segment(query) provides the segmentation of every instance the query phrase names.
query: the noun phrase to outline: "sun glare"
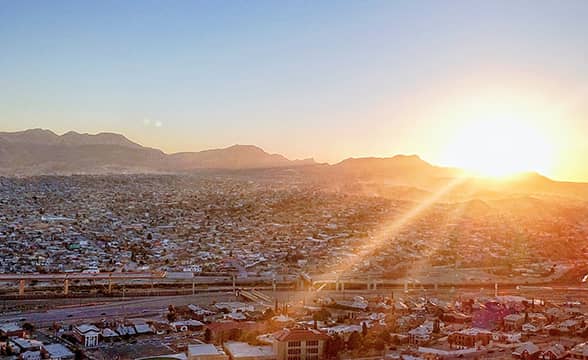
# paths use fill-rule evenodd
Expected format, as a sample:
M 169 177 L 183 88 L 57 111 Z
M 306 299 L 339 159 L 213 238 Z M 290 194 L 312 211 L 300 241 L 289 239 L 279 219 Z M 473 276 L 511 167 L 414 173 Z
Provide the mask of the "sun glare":
M 471 172 L 475 175 L 493 177 L 503 177 L 526 171 L 537 171 L 543 173 L 548 173 L 552 164 L 552 146 L 547 137 L 537 126 L 519 119 L 506 116 L 479 119 L 467 122 L 456 131 L 455 139 L 449 144 L 448 159 L 457 166 L 461 167 Z

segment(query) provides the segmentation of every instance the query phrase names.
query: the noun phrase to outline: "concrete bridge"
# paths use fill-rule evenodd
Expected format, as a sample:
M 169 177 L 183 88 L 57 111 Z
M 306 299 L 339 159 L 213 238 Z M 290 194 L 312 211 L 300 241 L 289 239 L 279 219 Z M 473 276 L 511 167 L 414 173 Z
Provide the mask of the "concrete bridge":
M 352 285 L 356 287 L 364 287 L 368 290 L 377 290 L 378 286 L 386 282 L 386 281 L 380 278 L 376 277 L 365 277 L 343 276 L 332 276 L 328 277 L 324 277 L 314 278 L 310 281 L 313 287 L 323 287 L 327 286 L 332 287 L 334 286 L 334 290 L 339 291 L 344 291 L 346 285 L 348 286 Z
M 115 281 L 120 280 L 151 280 L 153 286 L 153 281 L 164 278 L 168 275 L 164 272 L 116 272 L 94 273 L 85 273 L 65 273 L 43 274 L 37 273 L 15 274 L 0 274 L 0 282 L 19 282 L 19 295 L 24 295 L 27 282 L 38 281 L 44 281 L 63 282 L 64 286 L 64 295 L 68 295 L 69 291 L 70 281 L 75 280 L 88 280 L 95 281 L 97 280 L 108 281 L 108 293 L 112 292 L 112 287 Z

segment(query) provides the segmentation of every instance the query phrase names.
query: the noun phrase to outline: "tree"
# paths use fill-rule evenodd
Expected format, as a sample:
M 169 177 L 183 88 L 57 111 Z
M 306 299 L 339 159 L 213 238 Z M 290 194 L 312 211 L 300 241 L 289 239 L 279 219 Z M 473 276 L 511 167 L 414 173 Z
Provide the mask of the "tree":
M 206 328 L 204 334 L 204 340 L 206 343 L 210 343 L 212 339 L 212 330 L 211 332 L 210 328 Z
M 168 312 L 166 317 L 167 317 L 168 322 L 175 322 L 177 319 L 177 314 L 176 309 L 171 303 L 168 307 Z
M 385 350 L 386 346 L 386 343 L 380 338 L 376 340 L 374 344 L 374 348 L 379 351 L 381 351 Z
M 338 354 L 343 350 L 345 345 L 344 341 L 339 334 L 335 334 L 327 343 L 326 351 L 327 357 L 327 358 L 334 359 L 332 358 L 337 358 Z
M 435 319 L 433 324 L 433 328 L 432 332 L 435 334 L 439 334 L 440 332 L 440 323 L 439 319 Z
M 28 322 L 25 322 L 22 326 L 23 330 L 27 331 L 29 334 L 33 332 L 34 332 L 35 328 L 34 325 Z
M 390 332 L 385 329 L 379 334 L 379 338 L 386 343 L 390 343 L 392 339 L 391 340 Z
M 263 313 L 263 319 L 270 319 L 275 316 L 275 313 L 273 309 L 271 308 L 267 308 Z
M 167 320 L 171 323 L 176 321 L 177 320 L 177 316 L 175 312 L 168 312 L 166 316 Z
M 348 341 L 347 342 L 347 348 L 350 350 L 355 350 L 360 348 L 361 346 L 362 339 L 360 334 L 356 331 L 354 331 L 349 337 Z
M 323 308 L 322 309 L 314 313 L 313 314 L 313 320 L 318 321 L 325 321 L 329 320 L 330 316 L 331 315 L 329 311 Z

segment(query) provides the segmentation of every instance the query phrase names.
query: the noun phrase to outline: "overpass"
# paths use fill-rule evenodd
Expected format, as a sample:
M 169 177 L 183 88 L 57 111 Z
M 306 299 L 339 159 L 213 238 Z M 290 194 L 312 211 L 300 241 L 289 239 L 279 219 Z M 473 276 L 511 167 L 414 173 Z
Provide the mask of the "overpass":
M 108 293 L 112 292 L 113 283 L 117 280 L 149 280 L 153 281 L 159 279 L 165 278 L 168 274 L 164 272 L 115 272 L 93 273 L 58 273 L 46 274 L 36 273 L 14 274 L 0 274 L 0 282 L 19 282 L 19 295 L 24 295 L 25 292 L 26 282 L 37 281 L 54 281 L 58 282 L 63 281 L 64 287 L 64 295 L 69 295 L 69 289 L 70 281 L 75 280 L 108 280 Z

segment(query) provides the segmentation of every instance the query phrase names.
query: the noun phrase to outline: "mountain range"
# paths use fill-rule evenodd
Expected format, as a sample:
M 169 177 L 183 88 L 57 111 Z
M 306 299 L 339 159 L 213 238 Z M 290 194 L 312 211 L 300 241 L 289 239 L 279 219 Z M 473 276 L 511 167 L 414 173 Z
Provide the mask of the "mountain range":
M 249 145 L 235 145 L 222 149 L 215 149 L 196 152 L 187 152 L 167 154 L 160 150 L 146 147 L 136 143 L 119 134 L 112 133 L 82 134 L 72 131 L 59 136 L 50 130 L 40 129 L 32 129 L 18 132 L 0 132 L 0 174 L 7 175 L 68 174 L 77 173 L 111 173 L 168 172 L 187 171 L 201 169 L 243 169 L 284 167 L 316 164 L 312 159 L 302 160 L 289 160 L 280 154 L 269 154 L 258 147 Z
M 504 193 L 529 194 L 537 193 L 588 199 L 588 184 L 555 181 L 536 173 L 520 174 L 506 181 L 501 180 L 469 177 L 462 169 L 435 166 L 414 155 L 399 155 L 383 158 L 350 158 L 333 165 L 315 163 L 314 159 L 290 160 L 280 154 L 269 154 L 259 147 L 251 145 L 234 145 L 226 148 L 168 154 L 160 150 L 142 146 L 117 133 L 82 134 L 72 131 L 59 135 L 44 129 L 31 129 L 17 132 L 0 132 L 0 175 L 7 176 L 130 173 L 170 173 L 209 170 L 257 170 L 268 169 L 272 171 L 283 169 L 296 170 L 292 175 L 328 180 L 330 186 L 367 194 L 414 199 L 423 199 L 445 189 L 450 196 L 460 196 L 467 194 L 467 198 L 500 198 Z

